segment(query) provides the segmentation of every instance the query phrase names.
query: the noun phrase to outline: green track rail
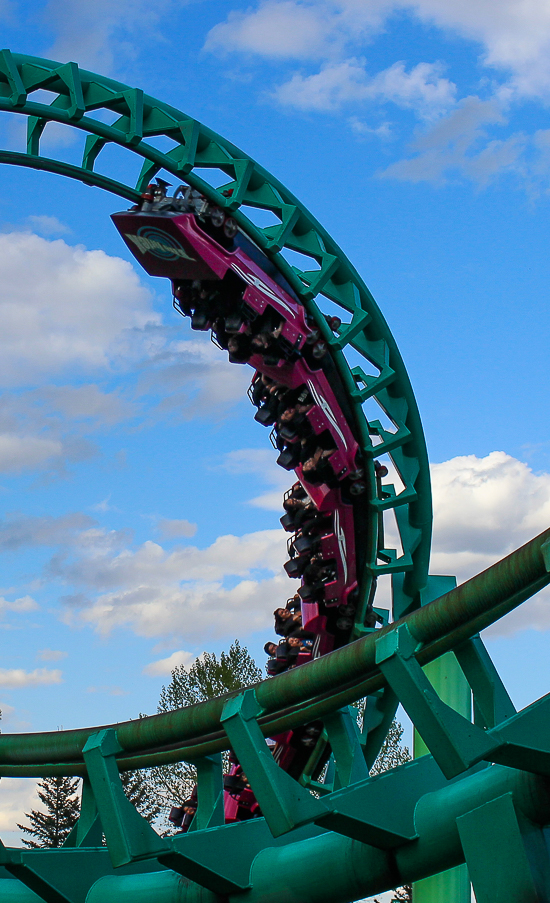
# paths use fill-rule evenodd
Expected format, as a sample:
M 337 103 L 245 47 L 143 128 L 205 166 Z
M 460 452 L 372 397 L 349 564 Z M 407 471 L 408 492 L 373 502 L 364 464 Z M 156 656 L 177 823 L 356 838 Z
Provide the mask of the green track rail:
M 404 623 L 418 644 L 417 660 L 423 665 L 454 649 L 550 583 L 550 529 L 483 573 L 397 621 L 313 662 L 256 685 L 255 694 L 261 709 L 258 722 L 265 736 L 284 731 L 324 716 L 367 695 L 376 693 L 387 685 L 376 659 L 376 648 L 385 636 L 395 636 Z M 220 720 L 225 704 L 241 690 L 190 707 L 115 725 L 45 733 L 0 735 L 0 776 L 34 776 L 58 774 L 86 775 L 82 751 L 91 735 L 109 728 L 116 729 L 121 748 L 117 763 L 121 771 L 212 755 L 230 746 Z
M 374 299 L 344 253 L 306 208 L 276 179 L 241 150 L 186 114 L 135 89 L 79 68 L 75 63 L 65 64 L 11 53 L 7 50 L 0 52 L 0 110 L 26 115 L 28 123 L 26 152 L 0 151 L 0 162 L 33 168 L 80 180 L 133 201 L 161 170 L 194 187 L 219 206 L 230 210 L 242 229 L 271 257 L 323 330 L 352 407 L 356 435 L 361 446 L 368 481 L 367 524 L 362 540 L 363 572 L 359 576 L 361 597 L 355 624 L 355 636 L 363 635 L 366 607 L 371 604 L 377 577 L 387 574 L 393 575 L 396 616 L 419 605 L 419 592 L 426 584 L 430 551 L 432 510 L 427 452 L 416 401 L 396 343 Z M 40 155 L 41 137 L 50 122 L 62 123 L 85 133 L 80 165 Z M 143 160 L 135 186 L 126 186 L 100 171 L 103 150 L 114 143 Z M 373 460 L 388 454 L 403 485 L 384 487 L 384 499 L 378 497 Z M 402 550 L 383 548 L 381 525 L 384 513 L 394 510 Z M 320 312 L 326 299 L 341 308 L 343 325 L 337 337 L 329 330 Z M 369 419 L 362 406 L 374 398 L 388 420 Z M 276 223 L 262 229 L 253 222 L 253 208 L 271 214 Z M 285 259 L 285 250 L 302 255 L 304 269 L 298 269 Z M 351 367 L 346 358 L 347 348 L 359 353 L 366 363 Z M 173 141 L 172 149 L 160 151 L 153 142 L 160 137 Z M 216 170 L 224 184 L 214 188 L 206 176 Z M 51 103 L 38 102 L 35 92 L 49 92 Z

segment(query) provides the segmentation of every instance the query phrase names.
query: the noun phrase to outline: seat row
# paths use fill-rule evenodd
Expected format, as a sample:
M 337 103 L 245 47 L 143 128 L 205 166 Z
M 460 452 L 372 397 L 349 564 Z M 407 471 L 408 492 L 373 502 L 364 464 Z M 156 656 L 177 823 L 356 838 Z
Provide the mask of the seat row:
M 330 354 L 328 338 L 342 328 L 340 318 L 327 316 L 324 321 L 316 322 L 276 266 L 237 226 L 236 221 L 193 189 L 180 188 L 168 199 L 165 182 L 149 187 L 132 211 L 112 217 L 131 251 L 150 274 L 170 277 L 175 308 L 190 321 L 193 330 L 210 331 L 213 343 L 227 352 L 230 363 L 250 365 L 254 371 L 248 395 L 255 408 L 255 421 L 269 429 L 280 467 L 295 472 L 296 480 L 283 498 L 282 526 L 288 534 L 288 559 L 284 566 L 289 578 L 301 581 L 296 593 L 273 613 L 276 640 L 266 643 L 269 677 L 304 664 L 350 641 L 358 603 L 363 498 L 368 488 L 353 418 L 342 383 Z M 316 722 L 271 738 L 268 743 L 279 766 L 297 778 L 321 738 L 322 724 Z M 233 758 L 225 783 L 226 821 L 240 821 L 261 814 L 241 765 Z M 187 800 L 170 812 L 170 820 L 181 831 L 188 829 L 197 807 L 196 788 Z

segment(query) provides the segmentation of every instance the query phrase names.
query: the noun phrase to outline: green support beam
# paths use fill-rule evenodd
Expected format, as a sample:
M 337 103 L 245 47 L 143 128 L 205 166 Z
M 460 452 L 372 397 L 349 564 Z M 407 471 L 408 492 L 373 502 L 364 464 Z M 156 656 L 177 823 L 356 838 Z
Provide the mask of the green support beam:
M 170 850 L 168 844 L 156 834 L 147 821 L 136 810 L 124 793 L 116 760 L 116 753 L 120 752 L 121 748 L 114 730 L 104 730 L 91 737 L 84 748 L 83 753 L 89 780 L 102 824 L 109 853 L 114 867 L 125 865 L 143 859 L 157 858 Z
M 198 805 L 196 813 L 192 823 L 189 828 L 190 832 L 200 830 L 225 824 L 225 818 L 223 796 L 223 779 L 222 756 L 218 754 L 210 757 L 205 757 L 196 761 Z
M 473 695 L 474 713 L 474 723 L 485 729 L 492 728 L 516 714 L 516 710 L 480 637 L 478 634 L 456 648 L 454 653 L 471 690 Z
M 0 734 L 0 776 L 36 776 L 54 774 L 85 775 L 82 750 L 90 735 L 110 727 L 116 728 L 118 741 L 123 749 L 117 756 L 118 768 L 122 770 L 193 759 L 218 752 L 229 747 L 227 736 L 220 728 L 220 717 L 227 697 L 201 703 L 191 707 L 116 725 L 40 734 Z M 419 648 L 414 658 L 422 666 L 461 644 L 513 609 L 550 582 L 542 550 L 550 535 L 547 530 L 485 571 L 453 590 L 406 616 L 406 623 Z M 258 684 L 254 690 L 263 714 L 257 720 L 263 735 L 268 736 L 326 716 L 336 709 L 382 689 L 387 684 L 376 662 L 375 641 L 397 630 L 403 622 L 395 622 L 309 664 Z M 157 749 L 172 745 L 168 752 Z
M 550 783 L 544 779 L 522 774 L 513 769 L 495 766 L 481 770 L 422 797 L 416 806 L 415 817 L 418 839 L 395 849 L 385 850 L 330 832 L 294 843 L 265 848 L 255 856 L 251 871 L 251 890 L 247 891 L 247 903 L 268 903 L 284 900 L 298 900 L 302 903 L 326 903 L 330 900 L 346 903 L 425 877 L 433 870 L 442 871 L 464 862 L 464 853 L 457 824 L 459 817 L 510 792 L 517 812 L 535 826 L 545 825 L 550 813 Z M 176 875 L 145 875 L 143 881 L 133 878 L 103 878 L 88 893 L 87 903 L 185 903 L 219 903 L 215 896 L 179 881 Z M 32 903 L 25 899 L 16 903 Z
M 550 863 L 548 847 L 540 826 L 535 825 L 515 810 L 512 793 L 507 793 L 484 804 L 457 818 L 457 825 L 477 903 L 550 903 Z
M 463 772 L 480 760 L 489 758 L 499 745 L 499 738 L 494 738 L 442 701 L 438 695 L 414 656 L 418 645 L 405 622 L 397 630 L 377 638 L 376 645 L 377 664 L 408 714 L 427 747 L 435 758 L 446 777 L 451 778 Z
M 302 787 L 278 766 L 266 744 L 257 722 L 261 710 L 253 689 L 226 702 L 221 720 L 232 747 L 248 779 L 268 825 L 275 838 L 299 826 L 312 821 L 327 811 L 323 803 L 313 797 L 309 791 Z
M 79 819 L 64 842 L 63 847 L 97 847 L 102 845 L 103 830 L 95 797 L 89 780 L 87 777 L 82 780 L 81 802 Z
M 332 751 L 335 762 L 335 771 L 334 790 L 348 786 L 368 778 L 369 772 L 364 753 L 357 723 L 357 711 L 351 707 L 339 710 L 324 718 L 324 725 Z
M 437 660 L 426 665 L 423 670 L 434 690 L 443 702 L 450 706 L 467 720 L 471 720 L 472 700 L 472 693 L 454 653 L 447 652 Z M 467 866 L 463 864 L 415 882 L 413 886 L 414 903 L 439 903 L 444 900 L 448 903 L 471 903 L 471 887 Z M 415 728 L 414 735 L 414 756 L 425 756 L 430 752 Z

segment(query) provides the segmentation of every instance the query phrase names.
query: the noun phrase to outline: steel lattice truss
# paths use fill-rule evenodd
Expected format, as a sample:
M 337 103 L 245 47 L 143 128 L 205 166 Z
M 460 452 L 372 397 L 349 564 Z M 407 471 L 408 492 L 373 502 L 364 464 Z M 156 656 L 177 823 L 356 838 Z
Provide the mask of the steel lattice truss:
M 0 737 L 0 776 L 80 775 L 84 778 L 81 817 L 63 849 L 26 851 L 0 847 L 0 902 L 95 903 L 214 901 L 244 894 L 254 903 L 276 900 L 350 901 L 467 861 L 479 903 L 550 900 L 550 878 L 544 828 L 550 821 L 550 696 L 517 714 L 477 633 L 550 582 L 550 530 L 461 587 L 449 591 L 444 578 L 428 577 L 431 505 L 427 455 L 416 402 L 396 344 L 372 296 L 339 247 L 297 199 L 246 154 L 192 118 L 138 90 L 80 69 L 76 66 L 0 52 L 0 110 L 27 116 L 27 152 L 0 151 L 0 161 L 68 176 L 135 202 L 157 173 L 171 173 L 226 211 L 275 263 L 319 326 L 346 390 L 369 480 L 364 565 L 352 644 L 316 661 L 245 691 L 185 709 L 105 728 Z M 183 760 L 197 763 L 199 804 L 192 832 L 162 839 L 124 796 L 119 771 Z M 263 738 L 320 718 L 334 754 L 335 779 L 313 793 L 280 770 L 268 751 Z M 432 754 L 374 778 L 368 773 L 400 700 Z M 253 822 L 223 825 L 221 751 L 232 745 L 265 815 Z M 440 700 L 421 668 L 452 649 L 474 695 L 474 724 Z M 40 139 L 51 121 L 80 130 L 85 137 L 81 165 L 41 156 Z M 364 615 L 378 577 L 389 573 L 393 577 L 394 623 L 377 631 L 364 629 Z M 110 145 L 126 148 L 142 164 L 134 187 L 123 184 L 101 171 Z M 377 495 L 374 459 L 388 454 L 402 484 Z M 381 524 L 385 512 L 394 511 L 403 553 L 383 547 Z M 371 700 L 362 737 L 347 706 L 365 695 Z M 327 301 L 341 309 L 343 324 L 335 336 L 322 315 Z M 262 229 L 254 222 L 255 209 L 271 214 L 272 224 Z M 385 423 L 370 414 L 370 402 L 378 402 Z M 364 359 L 361 367 L 349 363 L 351 348 Z M 216 188 L 209 179 L 215 171 L 222 177 Z

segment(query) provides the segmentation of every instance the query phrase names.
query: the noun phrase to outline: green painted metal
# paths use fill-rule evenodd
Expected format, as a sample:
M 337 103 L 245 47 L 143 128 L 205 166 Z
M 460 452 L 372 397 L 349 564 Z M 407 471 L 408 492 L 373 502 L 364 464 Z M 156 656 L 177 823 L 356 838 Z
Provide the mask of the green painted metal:
M 399 788 L 381 787 L 385 793 L 406 788 L 409 797 L 403 799 L 403 808 L 413 812 L 416 839 L 396 847 L 385 847 L 355 840 L 333 831 L 297 836 L 285 843 L 270 840 L 263 820 L 211 830 L 203 834 L 203 847 L 213 858 L 236 867 L 245 860 L 248 864 L 251 889 L 245 893 L 253 903 L 273 903 L 277 900 L 299 900 L 305 903 L 325 903 L 329 900 L 339 903 L 378 893 L 391 886 L 418 880 L 427 875 L 460 864 L 465 856 L 458 819 L 510 793 L 523 842 L 527 848 L 533 828 L 547 824 L 550 811 L 550 784 L 547 779 L 498 766 L 485 768 L 449 783 L 438 777 L 445 784 L 425 793 L 431 785 L 428 765 L 429 756 L 382 776 L 382 782 L 398 781 L 409 769 L 414 780 L 402 781 Z M 84 871 L 78 850 L 56 850 L 56 867 L 67 875 L 78 862 L 82 872 L 82 882 L 89 881 L 86 903 L 127 903 L 141 899 L 162 903 L 175 900 L 220 903 L 216 893 L 187 880 L 168 870 L 148 874 L 147 863 L 139 863 L 143 871 L 130 879 L 123 871 L 120 876 L 94 878 L 94 869 Z M 0 879 L 0 898 L 28 903 L 34 898 L 20 891 L 14 894 L 9 879 Z M 410 797 L 411 790 L 418 785 L 419 800 Z M 197 832 L 189 838 L 196 845 L 202 836 Z M 34 854 L 28 853 L 26 858 L 32 863 Z M 90 851 L 92 863 L 97 851 Z M 348 788 L 339 793 L 352 794 Z
M 87 846 L 96 847 L 101 845 L 102 841 L 103 830 L 95 797 L 89 780 L 86 776 L 82 782 L 81 801 L 79 818 L 62 846 L 69 848 Z
M 472 695 L 471 686 L 457 660 L 455 652 L 448 652 L 423 668 L 424 672 L 441 701 L 465 718 L 471 721 Z M 438 903 L 443 900 L 449 903 L 471 903 L 471 888 L 467 866 L 463 864 L 435 875 L 430 876 L 414 883 L 413 892 L 415 903 Z M 430 576 L 426 587 L 422 594 L 422 604 L 426 604 L 456 586 L 456 578 L 451 576 Z M 426 755 L 430 751 L 415 727 L 413 744 L 415 757 Z M 473 675 L 470 668 L 469 678 Z M 495 726 L 496 722 L 489 726 Z
M 125 185 L 100 174 L 84 170 L 71 164 L 39 156 L 31 156 L 20 153 L 0 150 L 0 163 L 5 163 L 47 172 L 75 179 L 91 186 L 100 188 L 135 203 L 139 198 L 139 193 Z
M 412 886 L 414 903 L 448 903 L 472 903 L 471 886 L 467 866 L 463 864 L 414 882 Z
M 226 824 L 223 801 L 223 775 L 221 754 L 211 756 L 196 760 L 198 800 L 197 810 L 192 823 L 189 828 L 190 832 Z
M 474 888 L 477 903 L 507 903 L 512 900 L 521 903 L 547 903 L 550 899 L 550 860 L 542 829 L 516 811 L 512 795 L 507 793 L 484 804 L 457 818 L 457 826 Z
M 516 710 L 504 685 L 478 634 L 455 649 L 454 655 L 472 691 L 473 697 L 474 722 L 484 728 L 489 729 L 512 717 L 516 714 Z
M 441 700 L 465 718 L 471 721 L 472 691 L 469 674 L 467 680 L 454 652 L 449 652 L 425 666 L 423 670 L 430 683 Z M 414 903 L 439 903 L 444 900 L 450 903 L 471 903 L 471 884 L 467 866 L 463 864 L 454 868 L 423 879 L 413 885 Z M 429 750 L 415 728 L 414 733 L 414 757 L 428 754 Z M 495 726 L 500 720 L 489 726 Z
M 445 775 L 450 778 L 463 772 L 476 762 L 491 757 L 499 743 L 499 739 L 475 724 L 441 700 L 414 656 L 417 644 L 404 622 L 399 629 L 380 637 L 376 644 L 377 663 L 430 751 Z
M 550 538 L 550 528 L 477 576 L 396 622 L 320 659 L 257 685 L 255 691 L 262 710 L 258 723 L 264 736 L 295 727 L 325 715 L 383 687 L 385 680 L 376 662 L 375 640 L 395 631 L 404 621 L 420 648 L 415 657 L 422 666 L 457 646 L 516 607 L 550 582 L 541 548 Z M 0 776 L 32 776 L 51 773 L 84 774 L 82 750 L 90 735 L 108 727 L 116 727 L 118 741 L 124 750 L 117 758 L 119 769 L 123 770 L 208 755 L 226 749 L 229 743 L 220 727 L 220 716 L 229 695 L 187 708 L 110 726 L 24 735 L 0 734 Z
M 322 801 L 317 799 L 279 768 L 265 742 L 257 720 L 261 710 L 254 690 L 250 689 L 243 694 L 227 701 L 221 716 L 221 721 L 234 751 L 245 772 L 271 832 L 276 837 L 293 830 L 296 826 L 313 821 L 328 811 Z
M 324 718 L 324 725 L 334 758 L 335 770 L 333 790 L 345 787 L 367 778 L 369 771 L 364 754 L 364 749 L 360 741 L 360 736 L 355 713 L 351 707 L 337 710 Z
M 156 858 L 169 851 L 169 845 L 160 838 L 145 819 L 141 817 L 124 793 L 115 757 L 121 750 L 115 731 L 111 729 L 98 732 L 90 737 L 83 750 L 83 754 L 89 780 L 97 807 L 113 866 L 118 867 L 141 859 Z
M 156 903 L 162 902 L 164 891 L 182 900 L 207 899 L 243 893 L 263 903 L 271 900 L 270 880 L 282 900 L 290 867 L 299 886 L 305 871 L 309 890 L 300 900 L 351 900 L 356 895 L 375 893 L 398 883 L 418 879 L 456 865 L 465 858 L 455 819 L 506 793 L 513 793 L 515 806 L 536 826 L 550 821 L 550 785 L 542 778 L 519 771 L 519 767 L 550 776 L 550 695 L 514 716 L 505 705 L 503 722 L 482 733 L 487 744 L 480 753 L 478 736 L 466 735 L 466 754 L 458 757 L 458 766 L 464 771 L 480 754 L 510 762 L 513 770 L 494 765 L 449 783 L 430 755 L 377 777 L 360 779 L 357 737 L 342 712 L 330 726 L 341 756 L 341 774 L 355 781 L 317 800 L 276 766 L 265 744 L 260 722 L 265 704 L 260 695 L 261 685 L 224 701 L 223 724 L 267 817 L 255 822 L 196 831 L 171 839 L 160 839 L 123 796 L 116 757 L 121 751 L 120 735 L 113 730 L 95 732 L 83 750 L 90 782 L 105 832 L 113 866 L 142 866 L 145 872 L 134 878 L 97 878 L 97 862 L 86 898 L 89 903 L 108 898 L 110 888 L 124 901 L 125 888 L 147 887 Z M 397 689 L 405 703 L 427 679 L 416 660 L 430 648 L 420 641 L 437 646 L 442 625 L 460 645 L 468 616 L 477 629 L 481 617 L 491 620 L 491 608 L 499 614 L 544 579 L 549 579 L 541 549 L 547 539 L 547 532 L 472 581 L 410 614 L 399 626 L 392 625 L 319 662 L 335 661 L 353 651 L 375 650 L 382 668 L 401 658 L 399 681 L 405 669 L 404 691 Z M 42 899 L 62 903 L 55 868 L 71 874 L 76 859 L 51 861 L 52 874 L 36 874 L 35 861 L 19 851 L 6 851 L 4 865 L 31 892 L 38 888 Z M 440 714 L 440 724 L 430 722 L 430 731 L 446 730 L 445 740 L 456 767 L 456 749 L 463 752 L 465 732 L 475 727 L 459 717 L 449 722 L 448 711 L 438 706 L 431 687 L 429 713 Z M 207 805 L 216 809 L 216 762 L 207 769 Z M 0 888 L 1 899 L 31 900 L 3 879 Z M 95 810 L 88 806 L 81 832 L 84 843 L 95 820 Z M 163 866 L 180 879 L 145 874 L 149 865 Z M 304 839 L 298 827 L 313 821 L 322 834 Z M 353 864 L 352 881 L 335 867 L 338 856 Z M 273 834 L 288 833 L 289 843 L 273 847 Z M 67 847 L 64 854 L 69 858 L 81 848 Z M 507 599 L 503 598 L 501 584 L 506 576 Z M 485 664 L 484 675 L 492 673 L 484 656 Z M 523 579 L 517 561 L 522 560 Z
M 263 848 L 255 857 L 251 869 L 251 889 L 245 893 L 249 903 L 273 903 L 298 900 L 302 903 L 344 903 L 381 892 L 387 888 L 422 878 L 435 868 L 440 870 L 456 865 L 465 859 L 457 824 L 457 818 L 510 792 L 515 810 L 534 825 L 545 825 L 550 809 L 550 786 L 546 780 L 497 766 L 471 775 L 422 797 L 414 810 L 418 840 L 389 850 L 358 842 L 332 832 L 297 842 Z M 190 903 L 199 900 L 203 903 L 220 903 L 215 895 L 179 880 L 175 875 L 161 874 L 138 877 L 102 878 L 92 886 L 87 897 L 87 903 L 133 903 L 137 900 L 159 903 Z M 230 834 L 233 825 L 223 830 Z

